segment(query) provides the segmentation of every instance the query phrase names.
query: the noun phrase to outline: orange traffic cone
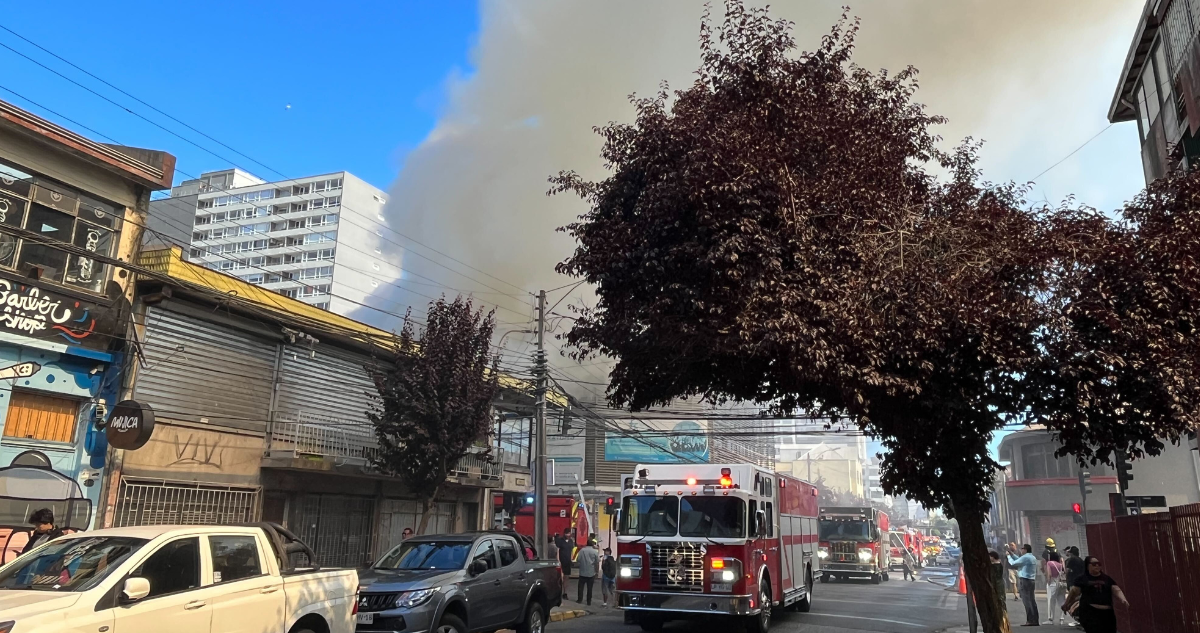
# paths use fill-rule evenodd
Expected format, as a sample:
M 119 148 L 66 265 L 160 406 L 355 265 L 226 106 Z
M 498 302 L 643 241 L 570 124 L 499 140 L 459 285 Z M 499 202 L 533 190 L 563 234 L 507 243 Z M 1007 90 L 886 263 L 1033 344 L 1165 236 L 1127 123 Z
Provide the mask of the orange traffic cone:
M 966 580 L 963 566 L 960 565 L 959 579 L 958 586 L 958 593 L 961 595 L 966 595 L 967 593 Z

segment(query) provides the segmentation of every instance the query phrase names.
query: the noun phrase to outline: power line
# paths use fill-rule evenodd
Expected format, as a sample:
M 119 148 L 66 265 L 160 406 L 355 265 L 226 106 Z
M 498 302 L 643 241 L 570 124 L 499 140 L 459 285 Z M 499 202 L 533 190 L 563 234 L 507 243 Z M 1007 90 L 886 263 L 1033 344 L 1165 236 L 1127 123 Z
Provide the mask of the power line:
M 1109 124 L 1071 152 L 1026 182 L 1034 182 L 1039 178 L 1070 158 L 1108 130 L 1115 124 L 1110 123 Z
M 44 64 L 1 42 L 1 46 L 69 82 L 85 90 L 109 103 L 202 150 L 236 167 L 240 167 L 237 162 L 224 157 L 123 105 Z M 75 64 L 18 34 L 20 38 L 97 80 L 195 132 L 256 163 L 286 180 L 294 179 L 279 171 L 238 151 L 138 98 L 85 70 Z M 525 289 L 468 264 L 444 252 L 424 244 L 385 225 L 381 225 L 418 245 L 492 279 L 510 286 L 524 293 Z M 5 30 L 16 35 L 12 30 L 0 25 Z M 473 280 L 485 286 L 491 288 L 482 282 Z M 463 274 L 446 267 L 454 273 Z M 418 253 L 412 253 L 422 257 L 426 257 Z M 442 265 L 430 259 L 435 264 Z

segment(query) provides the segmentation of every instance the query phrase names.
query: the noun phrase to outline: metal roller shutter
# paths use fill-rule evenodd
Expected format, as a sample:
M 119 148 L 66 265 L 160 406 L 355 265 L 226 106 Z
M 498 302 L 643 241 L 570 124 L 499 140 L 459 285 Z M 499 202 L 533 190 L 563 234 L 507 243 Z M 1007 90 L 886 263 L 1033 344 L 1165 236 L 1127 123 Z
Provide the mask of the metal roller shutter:
M 179 420 L 199 422 L 204 418 L 207 423 L 264 432 L 269 415 L 276 351 L 274 343 L 229 326 L 214 323 L 153 306 L 146 315 L 145 354 L 148 366 L 139 370 L 136 386 L 136 399 L 149 404 L 159 416 Z

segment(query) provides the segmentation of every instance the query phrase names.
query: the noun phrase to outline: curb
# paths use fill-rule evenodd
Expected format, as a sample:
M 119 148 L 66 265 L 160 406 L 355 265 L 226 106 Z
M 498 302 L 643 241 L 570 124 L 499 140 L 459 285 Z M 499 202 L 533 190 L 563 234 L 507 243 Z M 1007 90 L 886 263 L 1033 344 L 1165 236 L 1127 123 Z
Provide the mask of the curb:
M 589 614 L 584 610 L 569 610 L 567 611 L 560 611 L 556 612 L 552 611 L 550 615 L 550 621 L 555 622 L 583 617 Z
M 584 610 L 566 610 L 564 611 L 552 611 L 549 620 L 551 622 L 556 622 L 584 617 L 590 614 Z M 513 633 L 513 629 L 501 629 L 496 633 Z

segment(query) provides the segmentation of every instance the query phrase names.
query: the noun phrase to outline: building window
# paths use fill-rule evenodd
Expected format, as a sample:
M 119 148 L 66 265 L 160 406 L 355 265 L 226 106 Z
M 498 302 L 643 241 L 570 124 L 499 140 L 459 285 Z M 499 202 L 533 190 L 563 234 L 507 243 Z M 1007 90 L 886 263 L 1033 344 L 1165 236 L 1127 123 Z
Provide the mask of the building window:
M 331 197 L 325 198 L 324 202 L 326 207 L 336 206 L 340 204 L 340 196 L 333 196 Z
M 13 389 L 2 436 L 9 437 L 69 443 L 73 443 L 80 401 Z
M 264 274 L 260 273 L 247 275 L 243 279 L 247 282 L 253 284 L 260 284 L 264 283 Z
M 303 286 L 300 290 L 299 297 L 304 298 L 324 295 L 329 294 L 330 284 L 320 284 L 313 286 Z
M 37 268 L 40 272 L 39 278 L 51 282 L 69 285 L 92 292 L 101 292 L 107 280 L 108 266 L 90 257 L 69 254 L 53 245 L 54 242 L 73 245 L 105 258 L 113 254 L 123 212 L 117 206 L 94 199 L 65 186 L 50 182 L 5 165 L 0 165 L 0 170 L 5 173 L 0 192 L 0 224 L 23 228 L 49 240 L 51 244 L 29 242 L 7 234 L 0 241 L 0 265 L 16 269 L 25 275 Z
M 341 177 L 336 179 L 329 179 L 312 183 L 312 191 L 317 192 L 340 189 L 342 185 L 342 181 Z
M 319 302 L 321 303 L 316 303 L 312 304 L 314 308 L 315 307 L 320 309 L 327 310 L 329 306 L 329 302 Z
M 1057 459 L 1054 455 L 1056 447 L 1049 443 L 1023 445 L 1021 449 L 1023 468 L 1022 479 L 1044 479 L 1067 478 L 1077 476 L 1077 472 L 1073 466 L 1072 458 L 1065 456 Z

